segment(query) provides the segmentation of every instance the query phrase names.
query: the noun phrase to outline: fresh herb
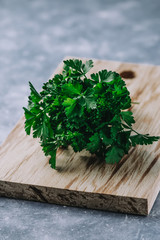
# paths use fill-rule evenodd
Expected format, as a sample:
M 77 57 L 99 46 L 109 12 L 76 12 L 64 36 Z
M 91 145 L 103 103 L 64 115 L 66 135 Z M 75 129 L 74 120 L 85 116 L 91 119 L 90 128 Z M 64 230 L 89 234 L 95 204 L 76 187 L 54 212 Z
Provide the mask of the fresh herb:
M 135 122 L 132 112 L 128 110 L 131 106 L 131 101 L 130 94 L 126 87 L 126 85 L 118 73 L 110 71 L 104 70 L 94 73 L 89 77 L 85 75 L 93 66 L 93 61 L 89 60 L 84 63 L 80 60 L 76 59 L 65 60 L 62 74 L 58 74 L 44 84 L 40 93 L 37 92 L 33 85 L 29 82 L 31 92 L 28 103 L 28 108 L 23 108 L 25 112 L 25 130 L 28 135 L 32 132 L 34 138 L 40 138 L 40 143 L 45 154 L 51 157 L 49 162 L 52 168 L 56 168 L 56 152 L 59 147 L 66 147 L 70 144 L 76 152 L 86 149 L 92 154 L 96 154 L 100 158 L 105 159 L 106 163 L 118 163 L 125 153 L 127 154 L 131 146 L 147 144 L 151 144 L 159 139 L 160 137 L 146 135 L 141 134 L 132 129 L 132 126 Z

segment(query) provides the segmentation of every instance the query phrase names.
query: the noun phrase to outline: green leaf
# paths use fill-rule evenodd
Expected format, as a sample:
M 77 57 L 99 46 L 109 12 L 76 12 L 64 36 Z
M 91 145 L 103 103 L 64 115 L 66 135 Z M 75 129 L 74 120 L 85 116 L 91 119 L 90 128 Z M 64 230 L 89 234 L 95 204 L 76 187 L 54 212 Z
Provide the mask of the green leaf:
M 65 112 L 67 117 L 69 117 L 76 114 L 74 113 L 77 112 L 76 109 L 76 104 L 77 104 L 75 99 L 67 98 L 63 103 L 62 105 L 65 107 Z
M 117 134 L 121 131 L 123 130 L 123 129 L 120 117 L 119 115 L 115 115 L 111 121 L 109 122 L 112 124 L 111 127 L 111 131 L 112 139 L 116 138 Z
M 42 127 L 42 136 L 44 140 L 44 141 L 48 138 L 49 132 L 48 124 L 44 121 L 43 120 Z
M 35 117 L 33 117 L 31 118 L 26 120 L 25 123 L 25 130 L 28 136 L 29 134 L 30 136 L 31 129 L 34 123 L 35 119 Z
M 56 74 L 51 80 L 55 83 L 53 84 L 60 85 L 61 84 L 63 79 L 63 75 L 61 74 Z
M 76 100 L 71 98 L 66 98 L 66 100 L 63 100 L 65 101 L 61 104 L 65 107 L 69 107 L 73 105 L 75 102 L 76 104 Z
M 93 66 L 93 61 L 92 60 L 88 60 L 87 62 L 86 60 L 86 63 L 82 65 L 82 70 L 84 74 L 85 74 L 90 71 L 90 70 Z
M 83 75 L 87 73 L 93 66 L 93 61 L 91 60 L 89 60 L 84 63 L 82 63 L 82 61 L 78 59 L 71 59 L 69 60 L 65 60 L 64 62 L 65 66 L 65 70 L 68 71 L 69 71 L 70 68 L 77 71 L 77 76 L 79 76 L 78 73 L 81 73 Z
M 51 129 L 49 117 L 47 117 L 46 113 L 41 113 L 41 115 L 36 118 L 34 123 L 33 126 L 33 137 L 35 138 L 39 137 L 37 138 L 42 138 L 44 142 L 45 141 L 46 141 L 49 136 L 53 134 L 52 133 L 53 130 Z
M 121 104 L 121 109 L 124 110 L 125 110 L 131 107 L 131 100 L 129 96 L 127 98 L 126 96 L 125 103 L 124 101 L 122 106 Z
M 102 142 L 107 146 L 112 144 L 113 143 L 113 139 L 112 138 L 107 136 L 105 132 L 102 130 L 100 132 L 100 137 L 102 138 Z
M 56 153 L 57 149 L 55 144 L 53 140 L 52 142 L 51 140 L 47 142 L 42 141 L 41 144 L 43 150 L 45 154 L 45 156 L 50 156 L 49 163 L 50 165 L 51 163 L 51 167 L 55 169 L 56 169 Z
M 116 75 L 115 77 L 116 73 L 114 72 L 109 71 L 109 73 L 107 70 L 103 70 L 99 72 L 100 79 L 102 82 L 109 83 L 111 82 L 115 79 Z
M 76 96 L 80 94 L 82 89 L 82 85 L 81 85 L 78 83 L 74 85 L 70 83 L 66 84 L 64 84 L 62 88 L 63 89 L 63 93 L 68 97 L 71 97 Z
M 99 83 L 99 74 L 97 73 L 95 74 L 94 72 L 92 75 L 91 73 L 91 78 L 95 83 Z
M 86 104 L 85 99 L 82 95 L 81 97 L 76 99 L 77 103 L 81 106 L 79 107 L 84 107 Z
M 24 106 L 23 109 L 25 111 L 25 115 L 26 119 L 28 119 L 34 116 L 34 114 L 26 108 Z
M 89 138 L 90 142 L 87 144 L 87 148 L 86 149 L 90 151 L 92 153 L 94 153 L 99 149 L 101 140 L 100 141 L 100 137 L 98 133 L 96 133 L 91 137 Z
M 121 116 L 124 121 L 130 126 L 132 126 L 133 123 L 135 123 L 134 116 L 133 118 L 133 113 L 130 111 L 124 111 L 126 112 L 121 112 Z
M 87 109 L 95 109 L 97 105 L 96 101 L 96 97 L 95 97 L 93 89 L 87 89 L 84 93 L 84 98 L 86 103 Z
M 26 117 L 25 126 L 25 130 L 28 136 L 29 134 L 30 136 L 31 128 L 35 119 L 35 114 L 34 114 L 27 109 L 28 108 L 23 107 L 23 108 L 25 112 L 25 119 Z
M 43 133 L 42 128 L 42 124 L 40 123 L 41 124 L 36 124 L 36 128 L 35 126 L 33 132 L 33 137 L 36 138 L 40 138 L 41 137 Z
M 141 135 L 143 134 L 136 134 L 138 135 L 134 135 L 130 137 L 133 147 L 134 146 L 138 144 L 142 145 L 146 145 L 151 144 L 155 141 L 158 141 L 160 138 L 159 136 L 149 136 L 149 134 Z
M 120 161 L 124 154 L 124 150 L 119 147 L 115 145 L 110 147 L 109 147 L 108 151 L 107 151 L 105 159 L 106 163 L 112 164 L 117 163 Z
M 96 109 L 96 105 L 97 105 L 95 100 L 94 97 L 90 96 L 89 96 L 85 98 L 87 109 Z
M 41 96 L 36 90 L 30 81 L 29 84 L 31 92 L 31 96 L 33 100 L 34 101 L 35 101 L 39 102 L 41 100 Z
M 49 163 L 50 163 L 52 168 L 55 169 L 56 169 L 56 150 L 54 150 L 51 152 L 50 153 L 51 159 L 50 157 Z
M 70 68 L 71 68 L 79 72 L 81 72 L 82 65 L 82 61 L 78 59 L 71 59 L 63 61 L 67 67 L 68 66 Z

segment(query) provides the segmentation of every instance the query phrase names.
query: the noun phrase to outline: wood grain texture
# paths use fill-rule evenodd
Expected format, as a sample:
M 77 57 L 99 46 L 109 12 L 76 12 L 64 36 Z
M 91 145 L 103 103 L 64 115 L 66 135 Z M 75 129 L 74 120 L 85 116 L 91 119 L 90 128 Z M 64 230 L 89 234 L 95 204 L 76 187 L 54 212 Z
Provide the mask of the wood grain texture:
M 129 154 L 124 156 L 118 165 L 112 165 L 97 162 L 86 150 L 79 153 L 75 153 L 70 146 L 67 150 L 58 149 L 57 154 L 57 170 L 52 169 L 48 163 L 50 158 L 44 156 L 38 141 L 38 139 L 34 139 L 30 136 L 26 136 L 24 129 L 24 117 L 22 117 L 0 148 L 0 195 L 3 196 L 24 199 L 67 205 L 121 212 L 146 215 L 149 214 L 160 189 L 160 141 L 148 146 L 139 146 L 130 149 Z M 131 94 L 132 101 L 141 103 L 133 105 L 132 109 L 136 122 L 133 128 L 142 133 L 148 133 L 152 135 L 160 135 L 160 66 L 143 65 L 130 63 L 125 63 L 109 61 L 94 60 L 94 67 L 93 72 L 103 69 L 113 70 L 118 72 L 124 77 L 128 88 Z M 62 63 L 57 68 L 56 73 L 62 72 Z

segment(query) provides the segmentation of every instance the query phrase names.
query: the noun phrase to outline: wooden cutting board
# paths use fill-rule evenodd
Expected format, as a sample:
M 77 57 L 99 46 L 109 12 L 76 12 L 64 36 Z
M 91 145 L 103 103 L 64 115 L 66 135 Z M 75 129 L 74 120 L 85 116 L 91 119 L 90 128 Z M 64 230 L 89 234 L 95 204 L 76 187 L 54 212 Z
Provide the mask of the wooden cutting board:
M 124 156 L 120 163 L 116 165 L 94 162 L 92 157 L 86 150 L 75 154 L 70 146 L 68 150 L 59 149 L 57 153 L 57 170 L 52 169 L 48 163 L 50 158 L 45 157 L 38 142 L 38 139 L 34 139 L 30 136 L 26 136 L 24 129 L 24 117 L 22 117 L 0 148 L 0 195 L 8 197 L 39 201 L 58 204 L 121 212 L 146 215 L 149 214 L 160 189 L 160 141 L 148 146 L 139 146 L 130 149 L 129 154 Z M 94 67 L 93 72 L 103 69 L 114 70 L 121 74 L 127 85 L 133 102 L 139 102 L 139 104 L 135 104 L 132 109 L 136 122 L 134 129 L 142 133 L 149 133 L 152 135 L 160 135 L 160 66 L 143 65 L 130 63 L 125 63 L 109 61 L 94 60 Z M 62 72 L 62 62 L 57 68 L 56 73 Z

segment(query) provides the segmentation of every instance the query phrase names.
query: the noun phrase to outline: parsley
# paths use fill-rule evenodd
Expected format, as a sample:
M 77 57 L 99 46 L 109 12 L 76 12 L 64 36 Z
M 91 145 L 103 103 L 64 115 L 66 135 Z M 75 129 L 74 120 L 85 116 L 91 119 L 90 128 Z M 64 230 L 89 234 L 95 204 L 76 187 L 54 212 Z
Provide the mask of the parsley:
M 75 152 L 87 149 L 90 153 L 95 154 L 100 158 L 105 159 L 106 163 L 115 163 L 120 161 L 124 154 L 127 154 L 131 146 L 138 144 L 151 144 L 159 139 L 160 137 L 146 135 L 141 134 L 133 130 L 132 126 L 135 122 L 132 112 L 128 110 L 131 106 L 131 101 L 130 94 L 126 87 L 126 85 L 118 73 L 110 71 L 103 70 L 93 74 L 89 77 L 85 75 L 93 66 L 92 60 L 86 61 L 84 65 L 81 60 L 75 59 L 65 60 L 62 74 L 57 74 L 47 82 L 43 84 L 42 90 L 39 94 L 29 81 L 29 84 L 31 92 L 28 101 L 28 108 L 23 107 L 25 114 L 25 130 L 28 135 L 32 133 L 34 138 L 40 138 L 40 143 L 45 154 L 51 157 L 49 162 L 52 168 L 56 168 L 56 152 L 59 147 L 66 147 L 71 144 Z

